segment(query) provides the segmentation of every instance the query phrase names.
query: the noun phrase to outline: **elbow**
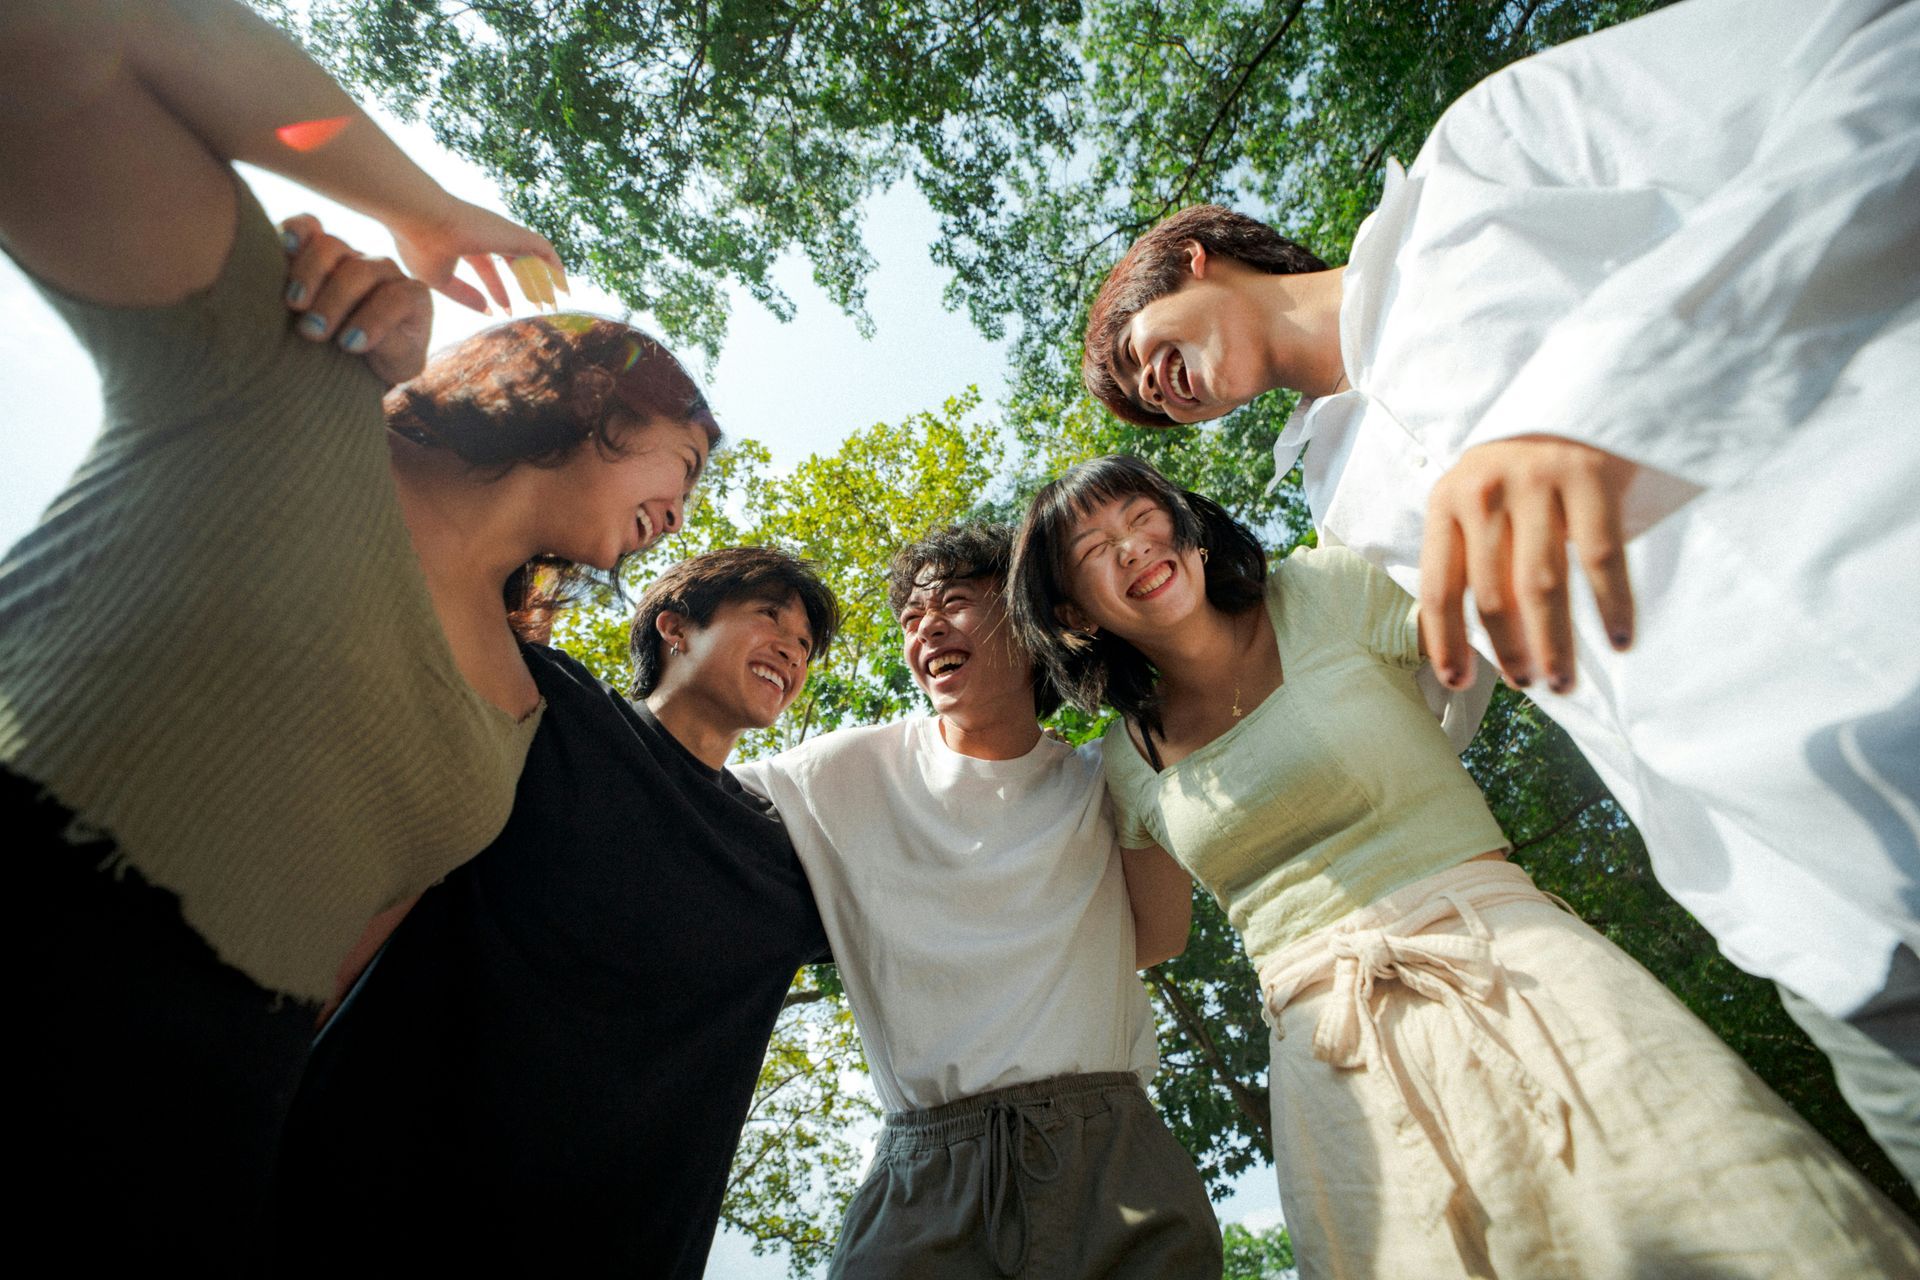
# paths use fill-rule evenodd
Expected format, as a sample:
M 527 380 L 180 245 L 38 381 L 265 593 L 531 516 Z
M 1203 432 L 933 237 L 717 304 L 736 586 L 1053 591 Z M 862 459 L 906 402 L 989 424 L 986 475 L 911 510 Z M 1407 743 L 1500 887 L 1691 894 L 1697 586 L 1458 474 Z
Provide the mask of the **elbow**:
M 1136 968 L 1143 970 L 1175 958 L 1184 953 L 1187 945 L 1187 933 L 1183 931 L 1176 935 L 1170 931 L 1159 937 L 1154 937 L 1147 933 L 1137 933 L 1136 938 Z

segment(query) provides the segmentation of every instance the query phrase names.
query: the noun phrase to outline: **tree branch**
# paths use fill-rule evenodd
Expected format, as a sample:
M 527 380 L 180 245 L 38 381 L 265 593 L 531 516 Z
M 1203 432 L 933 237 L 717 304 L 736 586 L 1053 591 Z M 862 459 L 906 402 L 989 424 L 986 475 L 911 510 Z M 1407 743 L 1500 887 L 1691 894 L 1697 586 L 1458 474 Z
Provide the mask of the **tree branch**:
M 1198 1046 L 1219 1080 L 1260 1135 L 1267 1151 L 1272 1149 L 1271 1125 L 1267 1107 L 1248 1086 L 1229 1070 L 1201 1016 L 1175 984 L 1156 966 L 1146 972 L 1184 1032 Z
M 1304 8 L 1305 0 L 1295 0 L 1291 10 L 1275 30 L 1242 68 L 1240 76 L 1220 103 L 1194 151 L 1193 157 L 1181 179 L 1162 206 L 1161 217 L 1173 210 L 1184 197 L 1205 158 L 1208 146 L 1257 68 L 1278 46 Z
M 1545 831 L 1512 844 L 1509 853 L 1516 853 L 1551 839 L 1561 833 L 1592 806 L 1608 798 L 1607 790 L 1602 786 L 1587 792 L 1575 807 Z

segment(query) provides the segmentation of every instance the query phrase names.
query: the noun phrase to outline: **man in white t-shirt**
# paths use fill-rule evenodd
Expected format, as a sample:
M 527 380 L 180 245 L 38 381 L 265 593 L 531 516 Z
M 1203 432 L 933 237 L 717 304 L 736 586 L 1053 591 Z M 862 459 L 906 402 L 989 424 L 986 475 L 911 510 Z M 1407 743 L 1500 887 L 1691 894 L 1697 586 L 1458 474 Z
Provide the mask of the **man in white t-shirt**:
M 1003 1276 L 1219 1277 L 1221 1236 L 1198 1171 L 1148 1101 L 1142 1086 L 1158 1066 L 1154 1025 L 1137 970 L 1182 950 L 1192 911 L 1188 877 L 1164 855 L 1116 847 L 1097 744 L 1077 750 L 1042 734 L 1036 721 L 1060 701 L 1013 638 L 1002 600 L 1013 536 L 1006 526 L 964 525 L 934 531 L 895 555 L 888 600 L 902 627 L 903 657 L 936 714 L 830 733 L 770 759 L 733 766 L 739 781 L 775 802 L 811 881 L 887 1116 L 872 1166 L 849 1209 L 829 1275 L 929 1279 Z

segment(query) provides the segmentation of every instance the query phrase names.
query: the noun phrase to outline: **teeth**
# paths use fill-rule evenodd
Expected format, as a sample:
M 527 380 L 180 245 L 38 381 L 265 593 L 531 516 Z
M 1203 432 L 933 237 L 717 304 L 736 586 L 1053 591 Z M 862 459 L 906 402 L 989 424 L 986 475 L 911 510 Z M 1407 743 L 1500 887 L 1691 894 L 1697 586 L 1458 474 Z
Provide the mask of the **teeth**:
M 644 508 L 638 508 L 637 513 L 637 521 L 641 529 L 644 543 L 652 539 L 654 531 L 652 521 Z
M 772 669 L 762 664 L 752 663 L 749 668 L 751 673 L 767 681 L 784 693 L 787 683 Z
M 967 655 L 959 652 L 940 654 L 928 664 L 929 676 L 938 676 L 949 670 L 962 666 L 967 660 Z
M 1157 573 L 1153 574 L 1149 579 L 1138 584 L 1130 590 L 1129 594 L 1136 597 L 1145 595 L 1157 589 L 1167 581 L 1172 575 L 1172 567 L 1163 564 Z

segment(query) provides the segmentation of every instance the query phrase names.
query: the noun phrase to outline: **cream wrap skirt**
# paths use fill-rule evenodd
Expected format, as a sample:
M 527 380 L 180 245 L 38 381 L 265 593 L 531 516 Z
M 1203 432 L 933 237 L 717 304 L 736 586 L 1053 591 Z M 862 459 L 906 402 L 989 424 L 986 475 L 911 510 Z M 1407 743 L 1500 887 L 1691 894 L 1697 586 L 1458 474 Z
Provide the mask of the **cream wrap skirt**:
M 1915 1227 L 1873 1189 L 1646 970 L 1536 888 L 1522 869 L 1502 861 L 1471 861 L 1422 880 L 1263 960 L 1258 966 L 1273 1038 L 1270 1083 L 1279 1191 L 1304 1278 L 1378 1280 L 1775 1277 L 1920 1277 Z

